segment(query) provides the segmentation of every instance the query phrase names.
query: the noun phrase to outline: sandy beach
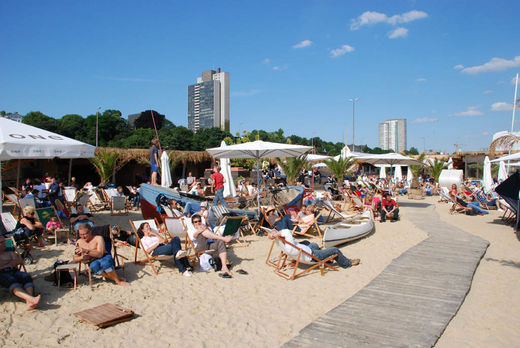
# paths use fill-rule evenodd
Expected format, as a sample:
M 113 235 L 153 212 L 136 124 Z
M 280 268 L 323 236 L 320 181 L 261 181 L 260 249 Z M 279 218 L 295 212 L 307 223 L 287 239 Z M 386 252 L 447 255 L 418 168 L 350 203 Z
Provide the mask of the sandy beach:
M 155 276 L 150 267 L 132 264 L 134 247 L 118 248 L 128 259 L 125 269 L 126 276 L 131 284 L 131 288 L 118 287 L 106 281 L 95 279 L 92 291 L 85 276 L 80 276 L 78 290 L 66 289 L 60 290 L 43 279 L 56 259 L 72 259 L 73 247 L 61 244 L 32 252 L 38 262 L 28 267 L 43 298 L 40 309 L 30 312 L 24 312 L 24 304 L 2 290 L 0 313 L 0 346 L 18 346 L 110 346 L 117 347 L 131 344 L 138 347 L 152 344 L 158 347 L 175 346 L 245 346 L 264 347 L 279 346 L 297 334 L 304 327 L 357 292 L 367 284 L 398 256 L 427 237 L 426 233 L 414 227 L 406 218 L 406 208 L 402 208 L 402 221 L 395 223 L 376 223 L 376 232 L 362 240 L 340 247 L 347 257 L 362 259 L 359 266 L 336 272 L 329 272 L 323 277 L 316 271 L 294 281 L 285 280 L 275 274 L 264 262 L 271 243 L 266 237 L 248 236 L 249 247 L 231 249 L 230 257 L 235 269 L 244 268 L 249 275 L 234 274 L 234 279 L 222 279 L 214 272 L 195 272 L 192 278 L 182 277 L 171 262 L 161 263 L 159 276 Z M 471 290 L 460 310 L 438 342 L 438 347 L 473 346 L 511 346 L 520 341 L 520 334 L 516 331 L 519 317 L 520 299 L 519 292 L 520 258 L 517 252 L 518 241 L 511 227 L 495 222 L 502 215 L 494 210 L 487 216 L 450 215 L 446 204 L 436 203 L 437 197 L 424 200 L 436 205 L 441 219 L 490 241 L 491 245 L 478 267 Z M 134 320 L 103 329 L 78 321 L 72 313 L 108 302 L 133 309 L 138 315 Z M 132 213 L 128 216 L 113 217 L 106 213 L 99 213 L 95 215 L 97 224 L 117 222 L 128 230 L 128 219 L 138 219 L 140 214 Z

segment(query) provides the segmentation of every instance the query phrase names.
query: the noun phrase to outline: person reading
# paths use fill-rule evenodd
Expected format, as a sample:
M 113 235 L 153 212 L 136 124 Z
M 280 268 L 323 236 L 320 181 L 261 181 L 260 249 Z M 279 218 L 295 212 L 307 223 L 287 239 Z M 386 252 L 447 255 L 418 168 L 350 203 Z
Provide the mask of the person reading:
M 11 293 L 17 297 L 25 301 L 27 305 L 26 310 L 31 310 L 36 308 L 41 298 L 42 295 L 34 296 L 34 287 L 32 278 L 29 274 L 18 270 L 18 266 L 23 264 L 23 261 L 21 257 L 13 251 L 5 251 L 6 245 L 6 240 L 4 236 L 0 235 L 0 283 L 3 287 L 8 288 Z
M 93 236 L 92 231 L 92 227 L 87 223 L 83 223 L 78 227 L 79 237 L 76 244 L 75 254 L 73 258 L 74 262 L 82 262 L 88 264 L 91 272 L 97 275 L 100 275 L 113 281 L 118 285 L 123 286 L 129 286 L 129 285 L 124 278 L 119 278 L 115 271 L 115 264 L 111 254 L 105 250 L 105 243 L 103 237 L 99 236 Z

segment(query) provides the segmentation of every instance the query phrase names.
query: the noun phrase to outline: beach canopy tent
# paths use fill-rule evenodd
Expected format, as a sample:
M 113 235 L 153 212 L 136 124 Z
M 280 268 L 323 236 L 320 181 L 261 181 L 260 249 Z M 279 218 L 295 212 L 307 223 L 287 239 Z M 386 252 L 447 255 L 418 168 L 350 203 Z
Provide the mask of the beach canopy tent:
M 483 169 L 483 187 L 485 191 L 485 192 L 490 193 L 492 190 L 493 181 L 492 177 L 491 168 L 491 164 L 488 156 L 485 156 L 484 160 Z
M 95 146 L 90 145 L 58 134 L 0 117 L 0 162 L 3 161 L 17 159 L 30 159 L 75 158 L 85 158 L 94 157 Z M 1 171 L 0 169 L 0 192 L 1 190 Z M 0 201 L 0 211 L 1 209 L 1 199 Z
M 287 157 L 298 157 L 311 150 L 312 146 L 310 146 L 276 143 L 258 140 L 256 141 L 212 148 L 206 150 L 209 154 L 216 158 L 252 158 L 256 159 L 257 165 L 257 179 L 258 187 L 260 187 L 260 159 L 278 157 L 282 158 Z M 257 198 L 258 210 L 260 205 L 260 198 L 258 194 Z

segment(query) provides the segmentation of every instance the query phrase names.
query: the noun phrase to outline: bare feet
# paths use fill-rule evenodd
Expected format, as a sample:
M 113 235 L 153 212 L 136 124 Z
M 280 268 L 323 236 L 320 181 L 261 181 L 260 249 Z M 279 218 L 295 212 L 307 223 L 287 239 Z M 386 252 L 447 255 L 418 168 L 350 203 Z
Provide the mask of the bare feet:
M 28 311 L 32 310 L 36 308 L 41 298 L 41 295 L 39 295 L 35 297 L 32 297 L 26 300 L 26 304 L 27 304 L 26 310 Z
M 130 284 L 128 282 L 124 281 L 119 281 L 117 284 L 117 285 L 125 287 L 130 287 Z
M 352 259 L 351 262 L 351 266 L 356 266 L 360 264 L 360 259 Z

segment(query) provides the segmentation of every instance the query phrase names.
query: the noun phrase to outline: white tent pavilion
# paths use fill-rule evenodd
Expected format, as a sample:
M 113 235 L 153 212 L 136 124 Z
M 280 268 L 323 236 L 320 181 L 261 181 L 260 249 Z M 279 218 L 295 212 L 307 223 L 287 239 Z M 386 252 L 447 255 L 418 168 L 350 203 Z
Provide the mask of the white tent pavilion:
M 484 160 L 483 173 L 483 187 L 485 191 L 485 192 L 489 193 L 492 189 L 493 181 L 491 173 L 491 164 L 488 156 L 485 156 Z
M 394 180 L 396 183 L 402 180 L 402 170 L 400 165 L 397 165 L 394 171 Z
M 31 159 L 74 158 L 85 158 L 94 157 L 95 146 L 90 145 L 64 136 L 28 125 L 0 117 L 0 162 L 3 161 L 17 159 Z M 0 171 L 0 192 L 1 190 L 1 169 Z M 0 201 L 0 211 L 1 209 L 1 199 Z
M 164 187 L 169 187 L 172 185 L 172 181 L 170 168 L 169 157 L 165 150 L 162 154 L 161 157 L 161 186 Z
M 311 150 L 311 146 L 298 145 L 266 142 L 259 140 L 257 141 L 207 149 L 206 151 L 214 157 L 217 158 L 252 158 L 256 159 L 257 165 L 257 180 L 258 186 L 260 189 L 260 176 L 259 172 L 260 164 L 260 158 L 285 157 L 298 157 Z M 260 195 L 257 196 L 258 210 L 260 205 Z

